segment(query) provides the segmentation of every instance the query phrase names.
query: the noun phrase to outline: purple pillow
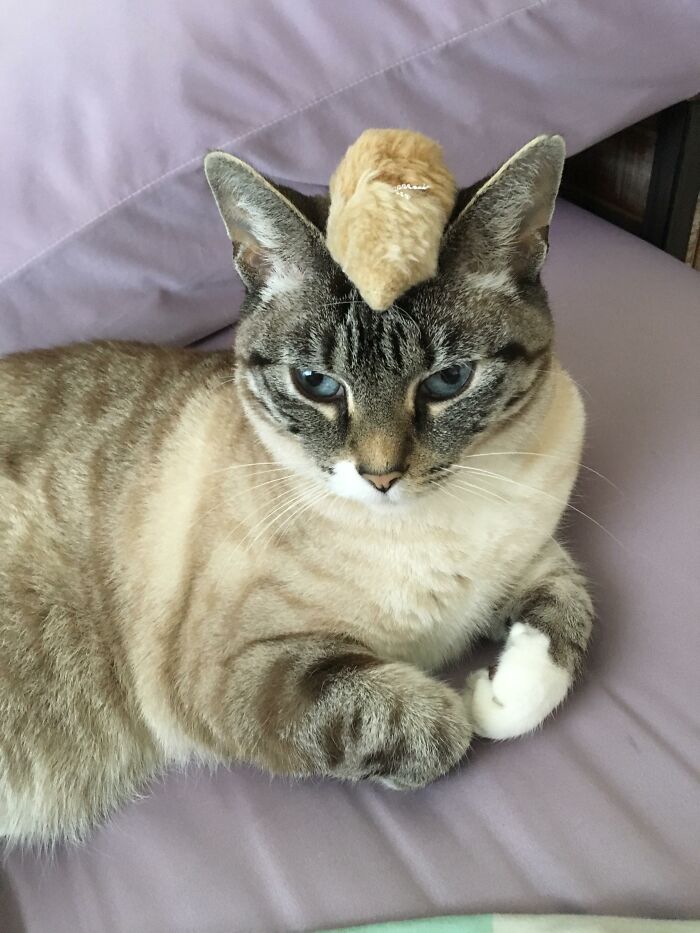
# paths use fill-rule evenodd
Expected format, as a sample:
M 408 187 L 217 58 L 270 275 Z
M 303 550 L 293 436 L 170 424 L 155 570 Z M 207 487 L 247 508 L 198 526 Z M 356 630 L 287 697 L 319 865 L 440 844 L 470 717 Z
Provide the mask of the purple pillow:
M 154 0 L 141 4 L 96 4 L 83 0 L 26 0 L 4 16 L 0 44 L 0 351 L 106 335 L 187 343 L 230 323 L 240 300 L 224 232 L 200 170 L 206 148 L 227 148 L 286 183 L 324 185 L 347 145 L 367 126 L 404 126 L 422 130 L 444 143 L 448 162 L 463 185 L 475 181 L 538 132 L 560 131 L 573 152 L 700 89 L 700 4 L 693 0 L 471 0 L 328 3 L 321 0 L 258 3 L 251 0 Z

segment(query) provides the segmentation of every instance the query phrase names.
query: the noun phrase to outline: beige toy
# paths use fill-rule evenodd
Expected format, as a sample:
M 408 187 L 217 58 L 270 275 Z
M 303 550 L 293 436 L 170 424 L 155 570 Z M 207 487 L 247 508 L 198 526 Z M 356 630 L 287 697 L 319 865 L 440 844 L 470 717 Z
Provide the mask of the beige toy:
M 350 146 L 330 181 L 331 202 L 327 225 L 327 243 L 333 257 L 356 287 L 365 302 L 374 310 L 384 310 L 407 289 L 435 275 L 440 241 L 445 225 L 454 205 L 456 190 L 455 181 L 445 165 L 440 144 L 417 132 L 394 129 L 368 129 Z

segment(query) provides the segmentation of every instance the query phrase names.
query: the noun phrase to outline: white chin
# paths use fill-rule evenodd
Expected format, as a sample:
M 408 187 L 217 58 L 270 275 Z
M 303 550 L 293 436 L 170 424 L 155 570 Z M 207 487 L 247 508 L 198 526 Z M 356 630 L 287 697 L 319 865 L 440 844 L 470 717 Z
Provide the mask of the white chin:
M 349 461 L 339 461 L 334 467 L 329 482 L 329 488 L 337 495 L 343 498 L 360 502 L 370 506 L 382 508 L 395 504 L 402 499 L 401 491 L 394 487 L 386 493 L 381 493 L 359 475 L 353 463 Z

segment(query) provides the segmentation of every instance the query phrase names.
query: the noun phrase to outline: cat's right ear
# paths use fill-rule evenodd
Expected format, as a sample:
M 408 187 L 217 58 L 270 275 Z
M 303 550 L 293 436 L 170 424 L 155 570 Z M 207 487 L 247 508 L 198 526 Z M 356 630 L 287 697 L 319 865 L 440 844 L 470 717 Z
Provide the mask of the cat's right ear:
M 233 246 L 235 266 L 246 287 L 253 292 L 265 288 L 271 295 L 278 291 L 288 291 L 300 285 L 306 275 L 320 268 L 327 253 L 322 234 L 290 201 L 261 175 L 243 161 L 225 152 L 212 151 L 204 158 L 205 173 Z

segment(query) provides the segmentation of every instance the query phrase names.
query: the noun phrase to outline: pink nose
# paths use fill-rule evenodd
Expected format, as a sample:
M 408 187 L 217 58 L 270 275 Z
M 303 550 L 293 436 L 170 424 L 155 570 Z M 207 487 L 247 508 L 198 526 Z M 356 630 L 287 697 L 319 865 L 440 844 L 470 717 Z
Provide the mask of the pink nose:
M 394 471 L 389 473 L 379 474 L 361 473 L 364 479 L 375 487 L 379 492 L 386 493 L 403 474 L 398 471 Z

